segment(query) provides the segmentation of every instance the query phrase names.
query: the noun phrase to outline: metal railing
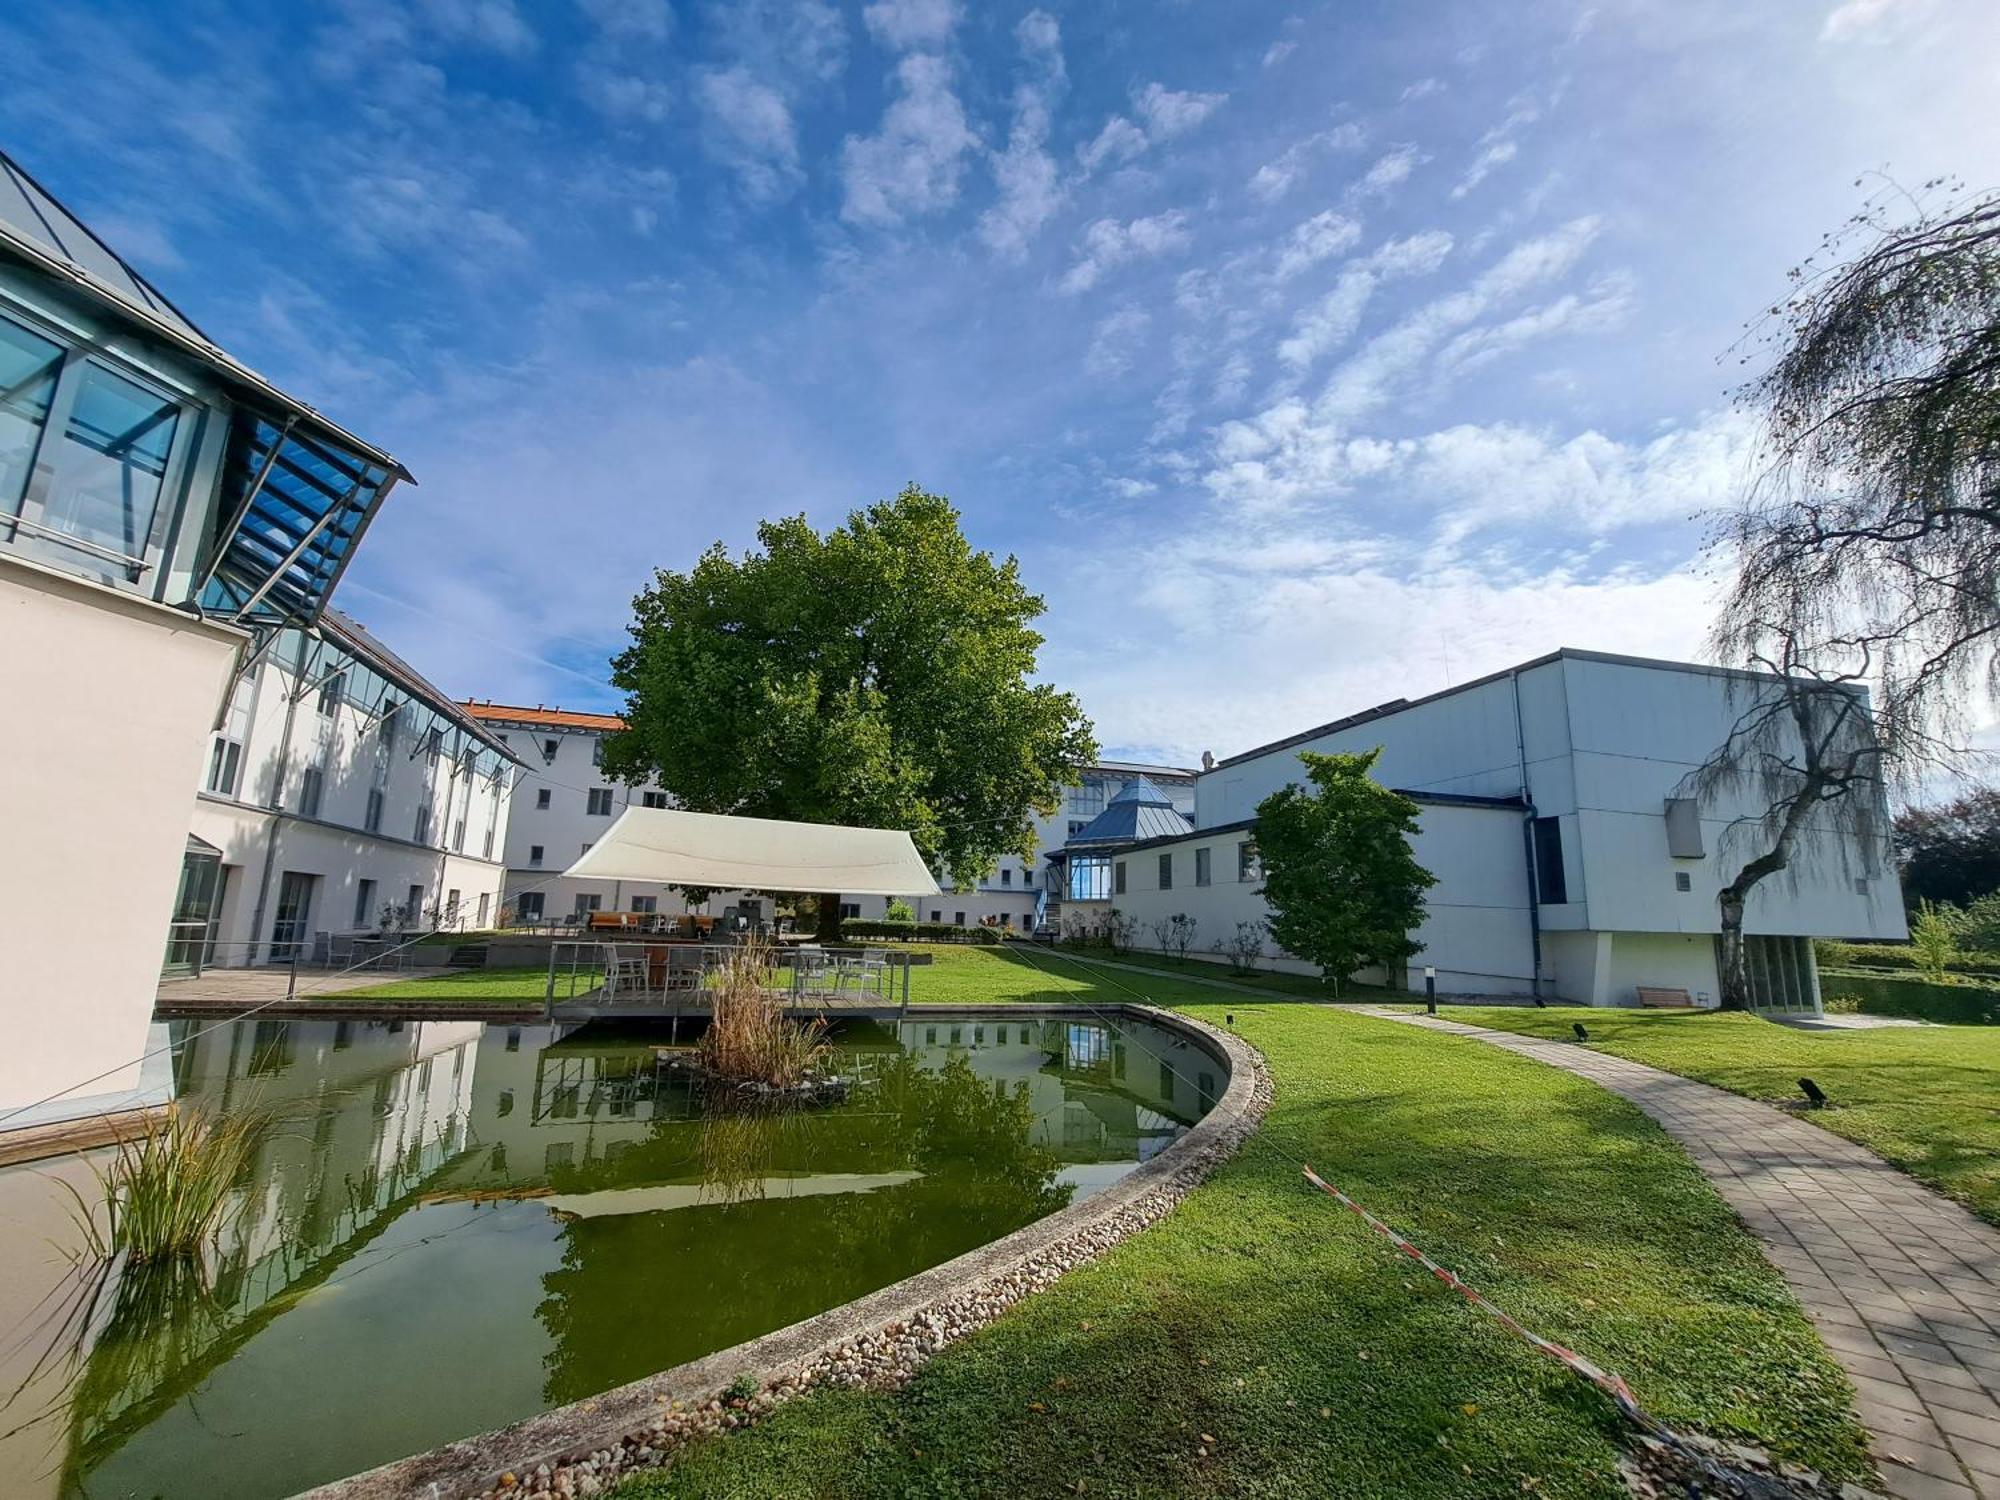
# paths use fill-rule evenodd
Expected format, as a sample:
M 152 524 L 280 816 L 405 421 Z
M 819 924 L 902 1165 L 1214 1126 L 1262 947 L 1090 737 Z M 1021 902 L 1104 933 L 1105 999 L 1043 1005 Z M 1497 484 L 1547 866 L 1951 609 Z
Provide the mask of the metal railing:
M 745 950 L 742 942 L 704 944 L 624 940 L 558 939 L 550 944 L 544 1002 L 551 1015 L 556 1005 L 585 1001 L 600 1006 L 704 1006 L 703 995 L 715 975 Z M 774 990 L 799 1006 L 909 1006 L 909 956 L 886 949 L 826 949 L 811 945 L 787 946 L 770 953 Z

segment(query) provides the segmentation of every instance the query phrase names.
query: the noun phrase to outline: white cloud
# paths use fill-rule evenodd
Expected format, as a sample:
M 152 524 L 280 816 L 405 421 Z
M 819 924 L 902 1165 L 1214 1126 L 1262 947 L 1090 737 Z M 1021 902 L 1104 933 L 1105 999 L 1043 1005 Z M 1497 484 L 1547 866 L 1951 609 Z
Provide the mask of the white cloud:
M 1370 255 L 1346 267 L 1332 289 L 1320 301 L 1299 313 L 1290 335 L 1277 347 L 1280 361 L 1296 372 L 1305 370 L 1325 354 L 1345 343 L 1353 335 L 1373 294 L 1383 279 L 1401 276 L 1426 274 L 1438 268 L 1453 246 L 1452 236 L 1441 231 L 1430 231 L 1385 243 Z
M 1108 315 L 1097 323 L 1085 360 L 1085 372 L 1098 377 L 1109 377 L 1122 374 L 1129 369 L 1143 344 L 1150 325 L 1150 316 L 1143 310 L 1128 306 Z
M 775 80 L 782 75 L 826 82 L 838 76 L 845 66 L 847 49 L 846 24 L 838 7 L 829 0 L 730 0 L 711 9 L 710 17 L 729 52 L 760 75 Z
M 1428 160 L 1414 145 L 1403 145 L 1393 149 L 1376 160 L 1350 190 L 1359 197 L 1384 195 L 1408 179 L 1415 167 Z
M 958 195 L 965 153 L 977 144 L 951 83 L 951 66 L 941 57 L 917 52 L 902 59 L 896 70 L 898 97 L 888 106 L 877 134 L 867 137 L 849 136 L 844 143 L 841 169 L 844 191 L 842 218 L 858 224 L 889 225 L 948 206 Z
M 949 40 L 961 17 L 958 0 L 873 0 L 864 8 L 863 19 L 871 35 L 881 44 L 894 50 L 941 47 Z
M 654 43 L 665 41 L 672 32 L 674 16 L 668 0 L 578 0 L 580 7 L 608 36 Z
M 671 112 L 672 94 L 666 84 L 631 73 L 585 64 L 579 68 L 578 87 L 586 103 L 610 120 L 655 124 L 664 121 Z
M 753 77 L 746 68 L 740 66 L 698 74 L 694 92 L 704 118 L 703 140 L 710 155 L 736 172 L 743 191 L 753 203 L 766 204 L 788 197 L 803 181 L 793 120 L 784 98 L 777 90 Z
M 539 43 L 537 37 L 510 0 L 421 0 L 420 13 L 433 30 L 444 38 L 508 55 L 518 56 L 533 52 Z
M 1279 65 L 1296 50 L 1298 44 L 1295 40 L 1282 39 L 1270 45 L 1264 55 L 1260 66 L 1267 69 Z
M 1006 149 L 991 158 L 1000 197 L 980 218 L 977 231 L 988 247 L 1004 257 L 1019 258 L 1045 223 L 1061 208 L 1065 195 L 1054 160 L 1045 148 L 1054 104 L 1066 82 L 1058 22 L 1048 12 L 1037 10 L 1029 12 L 1014 29 L 1028 74 L 1015 90 L 1013 122 Z
M 1365 131 L 1357 124 L 1349 122 L 1326 131 L 1316 132 L 1296 142 L 1278 157 L 1258 169 L 1247 185 L 1251 194 L 1266 203 L 1274 203 L 1287 194 L 1310 166 L 1312 158 L 1322 152 L 1358 149 L 1365 141 Z
M 1512 140 L 1500 140 L 1486 147 L 1478 154 L 1461 179 L 1451 190 L 1451 198 L 1461 199 L 1474 189 L 1497 168 L 1515 159 L 1518 152 L 1518 145 Z
M 1075 262 L 1059 283 L 1063 292 L 1076 293 L 1093 288 L 1108 270 L 1137 259 L 1154 257 L 1185 248 L 1190 242 L 1185 213 L 1173 209 L 1155 216 L 1137 218 L 1125 223 L 1110 218 L 1096 220 L 1086 230 Z
M 1288 235 L 1280 248 L 1274 272 L 1275 278 L 1281 281 L 1291 279 L 1323 261 L 1350 248 L 1360 239 L 1360 225 L 1353 220 L 1333 210 L 1326 210 L 1301 223 Z
M 1501 322 L 1461 333 L 1444 346 L 1438 357 L 1440 373 L 1458 376 L 1531 342 L 1556 335 L 1601 332 L 1619 326 L 1631 309 L 1630 280 L 1616 276 L 1603 279 L 1582 294 L 1570 293 Z
M 1145 150 L 1148 144 L 1145 132 L 1120 114 L 1110 118 L 1096 137 L 1079 149 L 1078 160 L 1086 172 L 1094 171 L 1106 162 L 1122 162 L 1130 160 Z
M 1419 101 L 1444 90 L 1445 86 L 1442 81 L 1434 77 L 1424 77 L 1403 88 L 1398 101 L 1405 104 Z
M 1827 15 L 1820 31 L 1821 41 L 1838 42 L 1875 38 L 1896 24 L 1906 21 L 1914 12 L 1926 8 L 1921 0 L 1842 0 Z
M 1181 92 L 1169 90 L 1154 81 L 1134 95 L 1133 103 L 1145 126 L 1148 137 L 1156 142 L 1174 138 L 1193 130 L 1209 118 L 1227 100 L 1225 93 Z

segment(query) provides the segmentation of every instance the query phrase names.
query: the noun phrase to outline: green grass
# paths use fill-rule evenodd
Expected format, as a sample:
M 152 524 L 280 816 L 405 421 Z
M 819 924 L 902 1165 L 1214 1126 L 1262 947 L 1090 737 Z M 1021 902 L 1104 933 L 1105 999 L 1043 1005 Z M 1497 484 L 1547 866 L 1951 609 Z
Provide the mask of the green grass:
M 343 1002 L 372 1000 L 543 1003 L 547 980 L 547 967 L 513 967 L 503 968 L 452 970 L 339 992 L 337 999 Z M 579 994 L 601 982 L 601 969 L 579 969 L 576 982 Z M 558 998 L 566 998 L 569 988 L 568 969 L 559 972 Z
M 1321 1001 L 1342 1000 L 1373 1000 L 1388 997 L 1392 992 L 1378 987 L 1350 983 L 1342 986 L 1338 996 L 1315 976 L 1260 970 L 1248 974 L 1234 973 L 1226 963 L 1148 953 L 1133 953 L 1114 959 L 1101 950 L 1077 952 L 1072 956 L 1094 962 L 1117 963 L 1161 970 L 1269 991 L 1277 994 Z M 1058 953 L 1069 956 L 1071 950 L 1057 949 Z
M 1829 1473 L 1860 1478 L 1866 1464 L 1845 1380 L 1754 1243 L 1683 1154 L 1633 1106 L 1567 1074 L 1473 1043 L 1324 1008 L 1261 1002 L 1176 980 L 1116 977 L 1218 1025 L 1228 1011 L 1273 1067 L 1278 1095 L 1261 1133 L 1167 1218 L 940 1355 L 901 1393 L 824 1392 L 788 1405 L 756 1428 L 703 1443 L 670 1469 L 627 1482 L 621 1497 L 1052 1496 L 1078 1493 L 1141 1496 L 1616 1496 L 1617 1423 L 1600 1395 L 1412 1267 L 1335 1203 L 1304 1185 L 1291 1158 L 1304 1158 L 1532 1327 L 1622 1373 L 1659 1417 L 1752 1440 Z M 1048 975 L 1014 951 L 958 954 L 919 974 L 926 1000 L 1066 999 L 1108 1005 L 1131 997 L 1102 976 Z
M 1679 1013 L 1570 1008 L 1453 1007 L 1451 1018 L 1526 1034 L 1568 1037 L 1572 1022 L 1583 1021 L 1595 1047 L 1756 1099 L 1799 1100 L 1798 1078 L 1809 1075 L 1827 1092 L 1834 1106 L 1803 1117 L 1867 1147 L 1915 1177 L 1965 1203 L 1986 1219 L 2000 1224 L 2000 1028 L 1939 1026 L 1823 1032 L 1800 1031 L 1741 1013 Z

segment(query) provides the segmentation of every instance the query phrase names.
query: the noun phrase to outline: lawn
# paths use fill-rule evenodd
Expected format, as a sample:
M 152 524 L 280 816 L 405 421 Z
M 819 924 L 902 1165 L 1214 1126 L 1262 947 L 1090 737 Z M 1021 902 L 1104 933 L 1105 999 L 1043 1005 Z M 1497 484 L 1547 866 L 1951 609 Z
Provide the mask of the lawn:
M 340 992 L 338 1000 L 452 1001 L 526 1003 L 542 1004 L 547 984 L 547 967 L 511 967 L 483 969 L 445 970 Z M 577 971 L 578 993 L 601 983 L 602 971 L 594 968 Z M 559 999 L 567 996 L 570 972 L 565 968 L 560 975 Z
M 1595 1047 L 1757 1099 L 1799 1100 L 1798 1078 L 1808 1075 L 1826 1091 L 1833 1106 L 1805 1117 L 1865 1147 L 2000 1224 L 2000 1028 L 1953 1025 L 1807 1033 L 1740 1013 L 1682 1013 L 1569 1008 L 1452 1007 L 1452 1019 L 1528 1034 L 1568 1036 L 1573 1021 L 1585 1024 Z
M 1171 972 L 1274 992 L 1280 995 L 1317 1000 L 1373 1000 L 1393 997 L 1391 992 L 1377 987 L 1352 984 L 1343 985 L 1338 996 L 1315 976 L 1259 970 L 1246 974 L 1233 972 L 1226 963 L 1148 953 L 1131 953 L 1115 959 L 1101 950 L 1074 952 L 1058 947 L 1055 964 L 1071 958 L 1102 964 L 1122 964 Z M 1036 955 L 1046 955 L 1050 950 L 1039 948 Z M 1393 998 L 1404 998 L 1398 991 Z
M 1047 1496 L 1076 1494 L 1282 1496 L 1616 1496 L 1617 1425 L 1603 1397 L 1423 1276 L 1297 1175 L 1303 1157 L 1533 1327 L 1620 1372 L 1660 1417 L 1754 1440 L 1827 1472 L 1859 1478 L 1865 1462 L 1845 1380 L 1754 1243 L 1679 1150 L 1635 1108 L 1579 1079 L 1480 1045 L 1324 1008 L 1274 1003 L 1146 976 L 1090 977 L 1045 955 L 962 951 L 919 973 L 925 1000 L 1122 1000 L 1123 983 L 1220 1025 L 1226 1013 L 1272 1064 L 1278 1095 L 1261 1133 L 1169 1217 L 942 1354 L 900 1393 L 824 1392 L 787 1405 L 760 1427 L 702 1444 L 671 1469 L 629 1481 L 620 1496 Z

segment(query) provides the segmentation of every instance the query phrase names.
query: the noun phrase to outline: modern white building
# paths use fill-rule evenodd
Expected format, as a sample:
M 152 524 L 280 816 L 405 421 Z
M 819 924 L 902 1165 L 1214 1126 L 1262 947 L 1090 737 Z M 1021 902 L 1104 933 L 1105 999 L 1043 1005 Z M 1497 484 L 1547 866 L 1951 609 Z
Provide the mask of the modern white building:
M 0 693 L 33 717 L 33 731 L 13 737 L 0 781 L 0 818 L 10 858 L 0 862 L 0 1007 L 14 1007 L 0 1063 L 0 1158 L 80 1138 L 65 1122 L 108 1119 L 170 1097 L 150 1013 L 188 832 L 188 800 L 235 675 L 270 629 L 313 624 L 378 506 L 404 470 L 391 458 L 235 361 L 17 164 L 0 154 L 0 627 Z
M 332 953 L 329 939 L 351 933 L 486 928 L 498 920 L 504 899 L 503 849 L 517 759 L 495 735 L 357 623 L 329 606 L 315 626 L 277 631 L 237 677 L 202 770 L 166 958 L 167 967 L 259 964 Z
M 1300 751 L 1382 751 L 1374 773 L 1384 784 L 1408 792 L 1422 809 L 1415 856 L 1438 877 L 1419 936 L 1426 946 L 1405 975 L 1377 976 L 1420 988 L 1422 965 L 1436 966 L 1443 991 L 1531 995 L 1599 1005 L 1634 1005 L 1639 987 L 1685 990 L 1699 1003 L 1717 998 L 1718 892 L 1757 851 L 1743 820 L 1762 810 L 1743 801 L 1697 805 L 1683 797 L 1686 777 L 1714 755 L 1751 704 L 1757 677 L 1721 669 L 1567 649 L 1415 701 L 1397 700 L 1224 759 L 1197 776 L 1193 831 L 1181 836 L 1136 842 L 1119 852 L 1114 904 L 1135 922 L 1145 947 L 1151 923 L 1178 910 L 1198 921 L 1200 950 L 1263 918 L 1254 840 L 1257 802 L 1288 783 L 1304 782 Z M 1907 930 L 1883 815 L 1880 842 L 1866 848 L 1828 821 L 1814 827 L 1793 869 L 1754 890 L 1744 919 L 1752 984 L 1768 1009 L 1818 1009 L 1812 937 L 1902 939 Z M 1310 972 L 1265 939 L 1264 962 Z

